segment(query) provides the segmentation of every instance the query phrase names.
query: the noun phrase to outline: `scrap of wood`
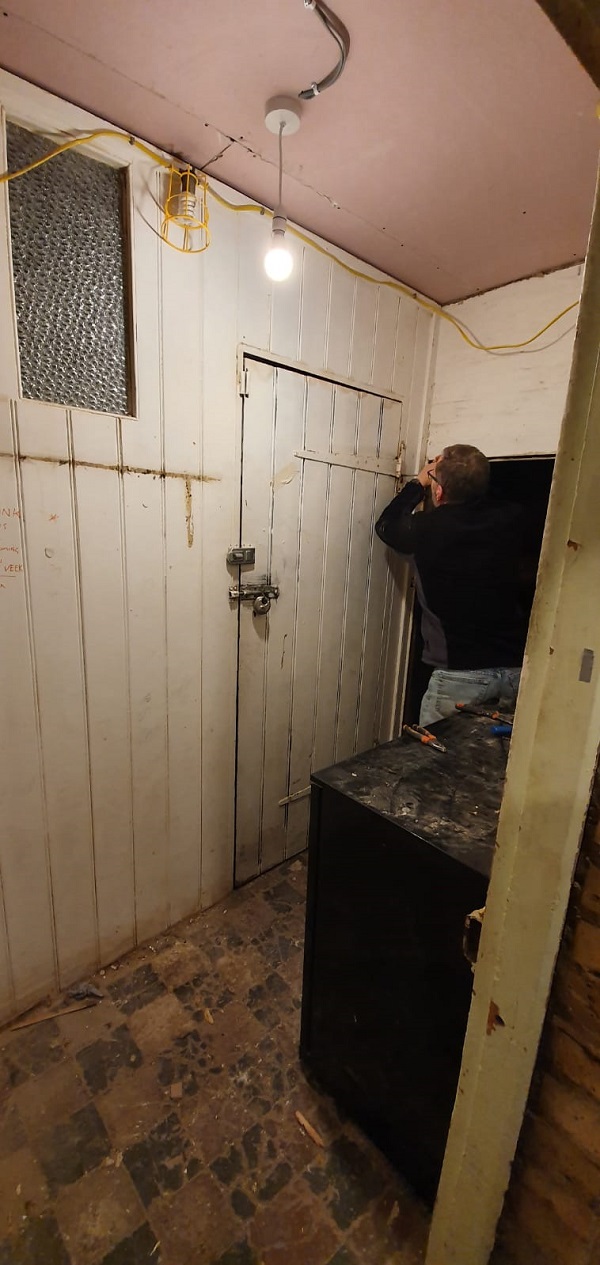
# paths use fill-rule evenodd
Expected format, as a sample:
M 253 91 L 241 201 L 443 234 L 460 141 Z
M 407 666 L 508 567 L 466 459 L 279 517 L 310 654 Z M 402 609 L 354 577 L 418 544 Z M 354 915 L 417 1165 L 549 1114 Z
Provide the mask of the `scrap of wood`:
M 300 1111 L 296 1111 L 295 1116 L 300 1126 L 315 1144 L 321 1148 L 325 1148 L 325 1143 L 321 1136 Z
M 40 1015 L 36 1015 L 11 1026 L 10 1031 L 14 1031 L 41 1023 L 50 1019 L 60 1018 L 65 1015 L 96 1006 L 98 1003 L 94 998 L 88 998 L 82 1001 L 60 1009 L 55 1009 L 49 1010 Z
M 183 1095 L 183 1085 L 181 1081 L 171 1084 L 170 1089 L 170 1097 L 175 1100 L 181 1099 Z

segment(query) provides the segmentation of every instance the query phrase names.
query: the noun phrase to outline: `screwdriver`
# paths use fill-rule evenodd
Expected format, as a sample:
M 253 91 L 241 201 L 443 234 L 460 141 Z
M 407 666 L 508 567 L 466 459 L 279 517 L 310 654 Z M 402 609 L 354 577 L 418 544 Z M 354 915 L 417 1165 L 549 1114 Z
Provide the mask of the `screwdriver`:
M 492 711 L 479 707 L 462 703 L 455 703 L 456 710 L 462 713 L 474 716 L 488 718 L 507 724 L 513 724 L 512 719 L 496 710 Z

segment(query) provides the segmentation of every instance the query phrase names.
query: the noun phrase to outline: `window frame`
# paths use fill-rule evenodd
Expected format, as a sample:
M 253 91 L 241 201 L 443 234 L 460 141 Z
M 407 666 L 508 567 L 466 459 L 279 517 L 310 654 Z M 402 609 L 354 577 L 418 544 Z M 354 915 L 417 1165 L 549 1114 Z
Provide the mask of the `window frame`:
M 132 184 L 132 161 L 124 161 L 117 156 L 116 146 L 124 148 L 121 143 L 111 138 L 99 138 L 77 147 L 81 155 L 119 171 L 122 184 L 120 204 L 121 215 L 126 354 L 128 412 L 121 413 L 51 400 L 34 398 L 33 402 L 49 408 L 102 418 L 119 418 L 125 422 L 138 421 L 138 364 L 136 331 L 137 326 L 134 246 L 134 208 Z M 2 103 L 0 107 L 0 123 L 3 158 L 7 166 L 7 123 L 12 124 L 46 140 L 51 148 L 59 145 L 72 135 L 78 135 L 76 130 L 69 134 L 54 132 L 40 122 L 22 114 L 17 110 L 9 109 Z M 31 401 L 32 397 L 23 394 L 21 356 L 16 309 L 16 301 L 9 188 L 6 184 L 6 218 L 10 292 L 17 372 L 17 398 L 21 401 Z

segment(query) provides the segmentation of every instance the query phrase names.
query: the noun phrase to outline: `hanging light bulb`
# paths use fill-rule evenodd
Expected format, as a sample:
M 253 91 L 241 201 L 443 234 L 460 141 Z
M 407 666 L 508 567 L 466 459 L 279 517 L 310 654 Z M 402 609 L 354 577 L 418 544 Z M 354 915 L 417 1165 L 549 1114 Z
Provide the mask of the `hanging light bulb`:
M 292 253 L 286 243 L 286 227 L 287 223 L 282 207 L 283 153 L 283 135 L 296 133 L 300 125 L 300 109 L 297 102 L 284 98 L 273 98 L 267 105 L 265 121 L 268 130 L 278 135 L 278 201 L 273 217 L 271 241 L 264 260 L 265 270 L 269 278 L 274 281 L 284 281 L 292 274 L 294 260 Z
M 278 281 L 286 280 L 290 276 L 293 269 L 293 256 L 286 244 L 285 234 L 286 224 L 286 218 L 281 215 L 275 215 L 273 219 L 271 245 L 265 256 L 264 264 L 267 275 L 271 280 Z

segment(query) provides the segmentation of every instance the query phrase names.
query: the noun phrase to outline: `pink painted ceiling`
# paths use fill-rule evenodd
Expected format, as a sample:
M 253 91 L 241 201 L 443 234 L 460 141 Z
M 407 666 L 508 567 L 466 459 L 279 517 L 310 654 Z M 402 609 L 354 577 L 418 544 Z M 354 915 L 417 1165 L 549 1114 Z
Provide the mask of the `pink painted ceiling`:
M 339 83 L 304 105 L 302 128 L 285 144 L 285 204 L 291 218 L 443 303 L 584 257 L 600 137 L 596 88 L 533 0 L 329 0 L 352 34 L 351 54 Z M 331 70 L 337 50 L 316 16 L 297 0 L 4 0 L 0 21 L 0 61 L 8 69 L 189 160 L 253 198 L 272 206 L 276 195 L 276 140 L 264 127 L 264 102 L 275 93 L 295 94 Z

